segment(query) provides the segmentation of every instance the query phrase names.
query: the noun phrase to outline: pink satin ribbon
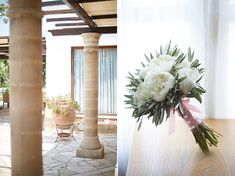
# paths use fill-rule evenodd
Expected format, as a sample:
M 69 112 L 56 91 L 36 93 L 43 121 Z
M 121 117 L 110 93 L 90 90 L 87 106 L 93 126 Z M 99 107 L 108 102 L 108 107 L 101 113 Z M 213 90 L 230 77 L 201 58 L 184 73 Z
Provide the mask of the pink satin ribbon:
M 182 102 L 184 110 L 184 116 L 183 118 L 187 124 L 190 129 L 192 129 L 198 126 L 201 122 L 202 121 L 198 118 L 194 116 L 193 116 L 191 112 L 196 112 L 200 113 L 201 111 L 195 106 L 188 103 L 190 103 L 190 99 L 188 98 L 186 98 L 182 100 Z M 175 112 L 179 113 L 178 112 L 178 110 L 174 110 L 172 109 L 170 113 L 169 122 L 169 135 L 175 132 Z

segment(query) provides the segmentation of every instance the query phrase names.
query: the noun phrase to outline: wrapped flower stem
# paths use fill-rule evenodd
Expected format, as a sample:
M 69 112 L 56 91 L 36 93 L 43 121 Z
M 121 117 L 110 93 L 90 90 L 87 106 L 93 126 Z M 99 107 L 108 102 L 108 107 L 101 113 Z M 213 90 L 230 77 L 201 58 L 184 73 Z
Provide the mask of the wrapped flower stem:
M 195 118 L 192 114 L 188 105 L 186 104 L 188 103 L 183 102 L 183 113 L 180 109 L 178 110 L 181 116 L 185 121 L 187 123 L 193 134 L 196 142 L 200 146 L 201 150 L 205 153 L 209 153 L 209 146 L 217 146 L 217 145 L 219 142 L 217 138 L 221 135 L 208 126 L 200 120 Z
M 194 136 L 196 143 L 198 143 L 198 144 L 204 153 L 209 153 L 209 146 L 217 146 L 217 145 L 219 142 L 217 138 L 218 136 L 219 138 L 219 134 L 215 131 L 202 122 L 198 125 L 198 126 L 192 129 L 191 130 Z

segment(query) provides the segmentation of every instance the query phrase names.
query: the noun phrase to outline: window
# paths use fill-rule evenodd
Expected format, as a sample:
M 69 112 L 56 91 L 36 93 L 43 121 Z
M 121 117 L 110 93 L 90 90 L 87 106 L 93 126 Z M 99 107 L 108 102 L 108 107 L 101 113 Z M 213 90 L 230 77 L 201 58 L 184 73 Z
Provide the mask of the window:
M 102 45 L 99 49 L 99 105 L 98 109 L 100 114 L 116 114 L 117 85 L 117 47 L 115 46 L 106 46 L 102 47 Z M 83 61 L 84 57 L 83 52 L 83 48 L 81 47 L 73 47 L 72 50 L 72 86 L 71 84 L 72 90 L 72 97 L 80 104 L 81 108 L 81 112 L 83 112 L 83 100 L 84 78 Z

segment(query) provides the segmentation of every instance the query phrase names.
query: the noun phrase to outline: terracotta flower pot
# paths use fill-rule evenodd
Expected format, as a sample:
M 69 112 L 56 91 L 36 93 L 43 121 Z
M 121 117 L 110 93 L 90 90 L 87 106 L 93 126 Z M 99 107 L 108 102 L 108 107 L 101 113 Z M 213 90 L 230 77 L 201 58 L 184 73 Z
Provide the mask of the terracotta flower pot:
M 9 101 L 9 93 L 4 93 L 3 96 L 3 101 L 8 103 Z
M 7 107 L 9 108 L 9 93 L 7 92 L 8 93 L 3 93 L 2 98 L 3 96 L 3 109 L 4 107 L 4 103 L 7 103 Z
M 60 114 L 53 114 L 54 120 L 56 124 L 57 125 L 61 126 L 72 125 L 74 123 L 75 119 L 75 110 L 70 110 L 68 114 L 66 115 L 68 116 L 64 116 Z

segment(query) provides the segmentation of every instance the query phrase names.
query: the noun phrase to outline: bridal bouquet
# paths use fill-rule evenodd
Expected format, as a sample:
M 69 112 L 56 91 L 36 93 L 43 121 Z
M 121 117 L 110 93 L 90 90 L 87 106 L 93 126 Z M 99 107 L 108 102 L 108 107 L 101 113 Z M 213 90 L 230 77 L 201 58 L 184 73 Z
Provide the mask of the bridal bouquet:
M 200 103 L 202 102 L 201 95 L 206 92 L 200 85 L 199 83 L 203 76 L 204 68 L 200 68 L 201 65 L 198 59 L 194 59 L 194 52 L 189 48 L 186 54 L 181 51 L 177 46 L 171 47 L 171 41 L 165 48 L 161 47 L 159 52 L 156 52 L 156 56 L 151 55 L 149 56 L 145 55 L 147 60 L 147 64 L 142 63 L 142 69 L 138 70 L 134 74 L 130 73 L 128 77 L 129 81 L 128 87 L 129 95 L 124 96 L 128 99 L 124 102 L 134 109 L 132 116 L 139 122 L 138 131 L 140 128 L 144 117 L 151 119 L 156 126 L 161 124 L 164 119 L 168 119 L 173 114 L 178 113 L 183 118 L 190 128 L 196 141 L 199 145 L 203 152 L 208 153 L 209 151 L 209 146 L 217 146 L 219 134 L 205 124 L 200 120 L 192 115 L 192 111 L 197 111 L 196 108 L 189 104 L 189 98 L 196 98 Z

